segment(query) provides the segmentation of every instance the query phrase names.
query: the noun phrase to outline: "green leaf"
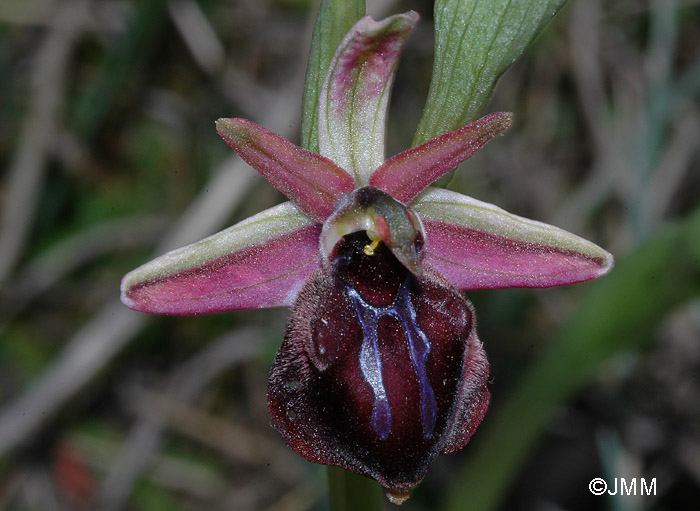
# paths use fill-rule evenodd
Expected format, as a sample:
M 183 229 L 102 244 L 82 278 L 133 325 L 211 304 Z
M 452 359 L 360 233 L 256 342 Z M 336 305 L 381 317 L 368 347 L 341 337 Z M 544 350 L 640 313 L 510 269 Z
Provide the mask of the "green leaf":
M 433 73 L 428 98 L 412 144 L 417 145 L 439 135 L 456 129 L 480 117 L 488 103 L 498 78 L 513 63 L 567 0 L 436 0 L 434 11 L 436 40 Z
M 365 14 L 366 5 L 364 0 L 322 0 L 318 15 L 314 27 L 304 88 L 302 108 L 301 144 L 303 148 L 318 153 L 318 119 L 319 97 L 322 86 L 331 61 L 340 42 L 353 25 Z
M 666 226 L 641 247 L 618 263 L 613 273 L 590 285 L 590 291 L 543 356 L 526 371 L 508 400 L 490 414 L 472 450 L 467 457 L 467 464 L 457 476 L 448 499 L 446 509 L 453 511 L 464 509 L 464 503 L 468 502 L 470 508 L 486 511 L 497 508 L 500 499 L 506 495 L 510 483 L 520 469 L 521 464 L 543 433 L 559 406 L 595 377 L 603 363 L 615 356 L 630 351 L 639 351 L 647 347 L 660 323 L 673 309 L 700 295 L 700 209 L 685 222 Z

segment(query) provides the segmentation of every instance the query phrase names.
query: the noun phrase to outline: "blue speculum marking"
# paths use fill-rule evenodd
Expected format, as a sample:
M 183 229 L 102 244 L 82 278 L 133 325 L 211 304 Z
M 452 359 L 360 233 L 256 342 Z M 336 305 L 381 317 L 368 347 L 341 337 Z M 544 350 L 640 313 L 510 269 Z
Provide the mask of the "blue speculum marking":
M 389 315 L 397 319 L 404 329 L 413 367 L 418 380 L 421 396 L 420 404 L 423 433 L 426 439 L 432 434 L 436 418 L 436 404 L 433 390 L 428 380 L 426 369 L 426 361 L 431 348 L 428 338 L 418 325 L 416 311 L 411 301 L 406 281 L 400 286 L 393 304 L 386 307 L 376 307 L 366 302 L 354 288 L 346 286 L 347 291 L 355 307 L 363 333 L 363 339 L 360 351 L 360 368 L 365 379 L 372 389 L 375 399 L 372 420 L 372 427 L 383 441 L 389 436 L 391 429 L 391 411 L 382 375 L 382 363 L 377 330 L 379 320 L 382 316 Z

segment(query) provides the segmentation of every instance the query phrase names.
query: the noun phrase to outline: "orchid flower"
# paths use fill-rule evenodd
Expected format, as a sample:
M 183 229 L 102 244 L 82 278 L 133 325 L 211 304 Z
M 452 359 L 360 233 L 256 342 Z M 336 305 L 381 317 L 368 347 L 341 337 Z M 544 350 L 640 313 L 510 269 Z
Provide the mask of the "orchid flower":
M 243 118 L 217 120 L 218 133 L 250 165 L 290 199 L 203 240 L 163 255 L 128 274 L 122 282 L 122 301 L 131 308 L 149 313 L 198 314 L 252 308 L 289 306 L 293 309 L 284 340 L 270 372 L 268 402 L 273 423 L 289 447 L 312 462 L 340 466 L 379 481 L 393 500 L 400 503 L 421 480 L 435 457 L 464 447 L 483 418 L 489 403 L 487 358 L 477 334 L 474 309 L 459 290 L 514 287 L 545 287 L 569 284 L 599 277 L 612 269 L 612 255 L 590 242 L 556 227 L 510 214 L 503 209 L 454 192 L 428 186 L 511 125 L 511 113 L 494 113 L 384 161 L 385 116 L 398 55 L 419 16 L 410 11 L 378 22 L 363 17 L 344 38 L 332 61 L 319 99 L 319 155 L 302 148 Z

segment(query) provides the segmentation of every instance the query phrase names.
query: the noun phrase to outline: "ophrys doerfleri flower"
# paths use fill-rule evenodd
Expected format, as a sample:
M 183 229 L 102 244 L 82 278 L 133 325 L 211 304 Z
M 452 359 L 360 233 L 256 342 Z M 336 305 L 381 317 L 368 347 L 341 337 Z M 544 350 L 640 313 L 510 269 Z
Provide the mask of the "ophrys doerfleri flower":
M 268 404 L 273 423 L 289 446 L 310 461 L 340 466 L 376 479 L 399 501 L 423 478 L 434 457 L 464 447 L 481 421 L 489 403 L 487 359 L 477 335 L 473 308 L 459 290 L 512 287 L 546 287 L 585 281 L 605 274 L 612 266 L 612 256 L 594 244 L 556 227 L 512 215 L 493 205 L 429 185 L 510 126 L 511 114 L 497 112 L 384 161 L 384 135 L 386 108 L 398 56 L 418 16 L 411 12 L 376 22 L 367 16 L 357 23 L 342 42 L 330 66 L 319 102 L 319 154 L 302 149 L 246 119 L 219 119 L 217 131 L 240 156 L 291 200 L 255 215 L 211 237 L 162 256 L 128 274 L 122 282 L 122 300 L 129 307 L 150 313 L 193 314 L 262 307 L 293 306 L 287 332 L 273 365 L 269 381 Z

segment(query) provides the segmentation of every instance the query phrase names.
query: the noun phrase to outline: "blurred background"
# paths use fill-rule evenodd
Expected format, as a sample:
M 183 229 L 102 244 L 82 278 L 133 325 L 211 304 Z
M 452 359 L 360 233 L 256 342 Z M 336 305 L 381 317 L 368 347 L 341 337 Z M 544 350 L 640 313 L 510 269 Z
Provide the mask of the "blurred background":
M 0 509 L 16 511 L 94 510 L 327 510 L 325 472 L 288 451 L 270 424 L 265 402 L 267 372 L 284 333 L 287 310 L 240 311 L 204 317 L 150 317 L 127 310 L 117 300 L 122 275 L 164 251 L 198 239 L 283 200 L 279 194 L 227 148 L 214 129 L 215 119 L 240 115 L 298 142 L 303 77 L 317 1 L 306 0 L 2 0 L 0 8 Z M 567 228 L 614 252 L 621 274 L 642 248 L 670 233 L 700 208 L 700 3 L 696 0 L 571 0 L 523 56 L 501 79 L 489 111 L 514 111 L 515 126 L 459 168 L 449 187 L 519 214 Z M 455 493 L 467 473 L 472 488 L 504 481 L 488 508 L 510 510 L 700 510 L 700 312 L 698 259 L 693 270 L 678 269 L 691 290 L 678 295 L 676 285 L 653 287 L 664 280 L 665 271 L 649 276 L 649 285 L 606 308 L 605 324 L 634 312 L 638 297 L 658 306 L 643 333 L 619 334 L 620 349 L 577 351 L 590 369 L 559 397 L 517 394 L 529 368 L 547 364 L 570 319 L 585 300 L 600 302 L 606 290 L 594 283 L 547 290 L 509 290 L 472 293 L 482 338 L 492 364 L 492 409 L 470 445 L 459 453 L 440 457 L 403 510 L 418 511 L 444 508 L 482 511 Z M 391 155 L 409 146 L 429 86 L 433 52 L 432 1 L 368 1 L 375 18 L 414 8 L 423 17 L 402 57 L 390 111 L 388 148 Z M 495 427 L 503 439 L 517 439 L 537 403 L 548 403 L 546 417 L 516 463 L 507 462 L 509 451 L 470 457 Z M 587 485 L 593 477 L 656 478 L 656 496 L 591 496 Z M 500 410 L 516 401 L 523 414 L 515 418 Z M 673 272 L 676 253 L 659 254 Z M 596 316 L 584 324 L 596 328 Z

